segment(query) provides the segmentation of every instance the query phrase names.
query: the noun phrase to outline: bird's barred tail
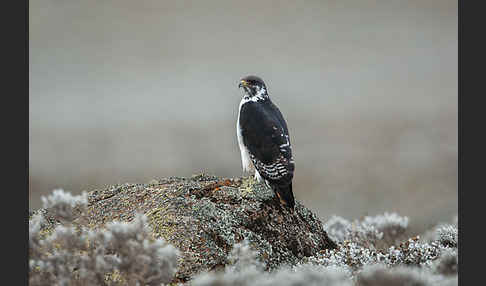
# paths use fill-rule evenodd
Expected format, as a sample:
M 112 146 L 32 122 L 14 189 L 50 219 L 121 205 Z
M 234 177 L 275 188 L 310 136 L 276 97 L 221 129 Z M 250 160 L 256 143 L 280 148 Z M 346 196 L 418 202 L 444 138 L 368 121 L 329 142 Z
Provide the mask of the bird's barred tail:
M 279 199 L 282 204 L 291 209 L 294 209 L 295 202 L 292 190 L 292 183 L 288 184 L 290 185 L 276 185 L 274 189 L 275 192 Z

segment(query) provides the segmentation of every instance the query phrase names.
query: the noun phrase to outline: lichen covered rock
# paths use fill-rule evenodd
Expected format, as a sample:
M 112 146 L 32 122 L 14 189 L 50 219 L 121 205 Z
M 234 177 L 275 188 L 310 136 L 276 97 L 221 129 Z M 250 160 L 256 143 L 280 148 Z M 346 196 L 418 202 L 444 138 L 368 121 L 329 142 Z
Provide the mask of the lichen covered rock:
M 294 212 L 280 206 L 271 190 L 249 179 L 244 178 L 226 179 L 203 175 L 199 175 L 189 178 L 171 178 L 152 181 L 148 184 L 124 184 L 93 191 L 88 193 L 88 207 L 81 213 L 76 221 L 81 224 L 94 228 L 102 227 L 107 223 L 115 220 L 130 221 L 138 211 L 145 214 L 156 238 L 161 237 L 180 250 L 181 254 L 175 281 L 185 282 L 201 271 L 208 271 L 221 269 L 228 264 L 228 255 L 234 245 L 247 239 L 258 254 L 258 258 L 267 270 L 275 269 L 283 265 L 295 265 L 304 257 L 312 256 L 326 249 L 333 249 L 337 246 L 327 235 L 321 222 L 315 214 L 297 201 Z

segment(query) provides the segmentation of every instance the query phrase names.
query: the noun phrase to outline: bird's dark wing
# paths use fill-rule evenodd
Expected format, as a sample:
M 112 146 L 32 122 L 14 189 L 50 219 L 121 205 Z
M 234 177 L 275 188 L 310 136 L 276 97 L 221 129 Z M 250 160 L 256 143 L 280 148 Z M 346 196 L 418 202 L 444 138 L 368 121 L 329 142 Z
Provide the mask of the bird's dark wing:
M 277 107 L 273 103 L 269 102 L 258 103 L 249 101 L 241 106 L 240 117 L 240 125 L 243 142 L 250 154 L 254 166 L 262 177 L 272 183 L 281 184 L 286 184 L 290 183 L 293 177 L 294 165 L 289 136 L 286 123 Z

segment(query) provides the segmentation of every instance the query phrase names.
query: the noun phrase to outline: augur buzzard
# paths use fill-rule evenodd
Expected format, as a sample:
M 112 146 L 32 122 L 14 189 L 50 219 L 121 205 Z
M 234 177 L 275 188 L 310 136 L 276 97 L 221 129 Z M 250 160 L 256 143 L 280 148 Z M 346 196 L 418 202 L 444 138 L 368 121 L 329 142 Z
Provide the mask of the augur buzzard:
M 240 80 L 239 87 L 243 89 L 244 95 L 239 106 L 239 112 L 237 124 L 237 136 L 240 149 L 243 168 L 244 171 L 248 171 L 255 170 L 255 178 L 260 182 L 262 181 L 273 190 L 279 199 L 282 205 L 293 209 L 295 204 L 292 189 L 292 182 L 294 169 L 295 168 L 287 125 L 279 109 L 269 98 L 266 86 L 262 79 L 256 76 L 247 76 Z

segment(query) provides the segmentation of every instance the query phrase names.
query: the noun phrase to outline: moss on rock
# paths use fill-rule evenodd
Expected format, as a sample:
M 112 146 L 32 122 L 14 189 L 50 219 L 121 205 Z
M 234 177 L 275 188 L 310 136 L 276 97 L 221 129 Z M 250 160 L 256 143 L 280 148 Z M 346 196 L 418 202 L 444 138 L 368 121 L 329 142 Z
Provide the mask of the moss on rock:
M 315 255 L 323 250 L 336 248 L 336 244 L 328 237 L 321 222 L 314 213 L 298 202 L 293 213 L 281 206 L 271 190 L 253 180 L 245 178 L 221 178 L 199 174 L 190 178 L 174 177 L 151 181 L 147 184 L 122 184 L 88 192 L 88 206 L 74 222 L 94 228 L 99 228 L 112 221 L 131 221 L 137 212 L 146 213 L 152 228 L 154 237 L 161 237 L 180 250 L 179 268 L 174 281 L 184 282 L 202 271 L 219 270 L 228 263 L 228 255 L 234 245 L 247 238 L 258 253 L 258 259 L 264 263 L 266 269 L 275 269 L 284 264 L 295 265 L 304 257 Z

